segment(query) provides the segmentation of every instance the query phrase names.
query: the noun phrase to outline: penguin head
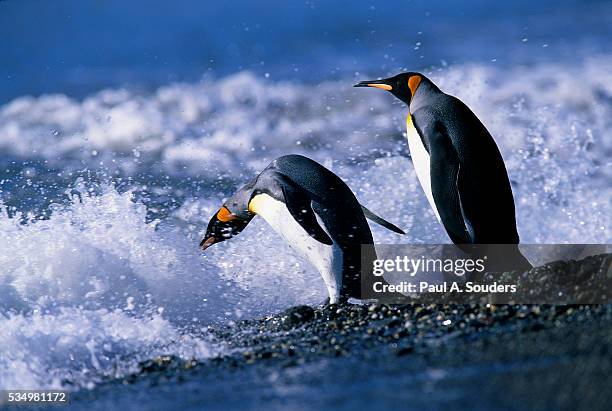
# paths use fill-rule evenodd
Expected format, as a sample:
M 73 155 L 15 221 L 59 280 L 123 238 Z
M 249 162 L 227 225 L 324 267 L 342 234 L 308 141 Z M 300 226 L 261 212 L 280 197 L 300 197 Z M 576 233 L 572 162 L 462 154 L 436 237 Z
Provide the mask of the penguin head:
M 254 216 L 248 209 L 248 203 L 253 193 L 252 186 L 254 182 L 249 182 L 228 199 L 214 215 L 209 222 L 204 239 L 200 242 L 200 247 L 205 250 L 212 245 L 226 240 L 237 235 L 247 226 Z
M 409 105 L 420 83 L 425 77 L 419 73 L 413 72 L 407 72 L 405 73 L 401 73 L 391 77 L 379 80 L 362 81 L 354 85 L 354 87 L 370 87 L 379 88 L 390 92 L 396 97 L 408 105 Z
M 200 247 L 205 250 L 212 245 L 224 241 L 233 237 L 240 233 L 249 223 L 253 216 L 249 214 L 241 216 L 237 213 L 234 213 L 224 204 L 214 215 L 209 222 L 204 239 L 200 242 Z

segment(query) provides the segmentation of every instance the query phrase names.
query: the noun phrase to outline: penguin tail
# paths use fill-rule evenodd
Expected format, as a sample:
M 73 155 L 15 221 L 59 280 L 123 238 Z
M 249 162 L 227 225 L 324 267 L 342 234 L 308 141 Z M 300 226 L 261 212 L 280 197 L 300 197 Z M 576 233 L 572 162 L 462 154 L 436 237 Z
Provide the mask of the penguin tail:
M 503 246 L 492 252 L 492 257 L 496 258 L 501 267 L 505 271 L 509 270 L 513 271 L 526 272 L 532 269 L 533 266 L 530 262 L 522 253 L 517 244 L 509 244 Z
M 517 266 L 517 270 L 521 272 L 525 272 L 530 270 L 534 268 L 534 267 L 531 263 L 520 250 L 518 246 L 519 245 L 517 245 L 514 251 L 513 259 Z
M 370 220 L 390 230 L 399 234 L 405 235 L 406 233 L 402 230 L 393 224 L 387 221 L 381 217 L 377 215 L 361 204 L 361 207 L 365 217 Z

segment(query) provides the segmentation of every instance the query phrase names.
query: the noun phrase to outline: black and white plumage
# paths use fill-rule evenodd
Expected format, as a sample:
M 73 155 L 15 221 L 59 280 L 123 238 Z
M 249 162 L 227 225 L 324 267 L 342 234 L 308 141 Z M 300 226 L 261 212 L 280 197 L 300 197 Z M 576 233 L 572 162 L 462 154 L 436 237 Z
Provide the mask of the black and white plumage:
M 503 158 L 491 134 L 471 110 L 458 98 L 444 93 L 430 80 L 421 73 L 403 73 L 387 79 L 361 82 L 355 86 L 380 88 L 390 92 L 409 106 L 407 121 L 407 136 L 409 148 L 418 179 L 435 214 L 455 244 L 519 244 L 519 236 L 517 232 L 513 194 Z M 515 247 L 521 269 L 530 268 L 530 264 Z
M 210 221 L 205 237 L 201 244 L 204 249 L 213 244 L 232 237 L 242 231 L 255 215 L 260 216 L 295 249 L 308 259 L 322 275 L 328 291 L 330 303 L 336 303 L 351 298 L 361 298 L 361 245 L 373 243 L 372 235 L 365 216 L 389 229 L 403 234 L 402 230 L 361 206 L 350 189 L 338 176 L 315 161 L 299 155 L 288 155 L 276 159 L 255 178 L 230 197 Z

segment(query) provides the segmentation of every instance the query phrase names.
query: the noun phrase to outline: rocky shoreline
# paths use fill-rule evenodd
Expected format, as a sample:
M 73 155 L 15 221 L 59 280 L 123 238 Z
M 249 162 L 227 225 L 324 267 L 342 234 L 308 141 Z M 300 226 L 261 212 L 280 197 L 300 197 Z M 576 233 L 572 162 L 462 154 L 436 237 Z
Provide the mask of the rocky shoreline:
M 392 305 L 376 304 L 367 305 L 346 304 L 315 307 L 296 306 L 276 315 L 260 319 L 242 321 L 228 326 L 212 326 L 208 329 L 216 342 L 225 347 L 226 354 L 216 357 L 201 364 L 193 361 L 182 362 L 173 357 L 159 357 L 142 364 L 142 373 L 148 373 L 169 369 L 211 365 L 236 367 L 272 359 L 283 362 L 283 366 L 296 365 L 315 358 L 355 355 L 376 347 L 384 347 L 397 356 L 427 351 L 431 345 L 439 345 L 450 339 L 495 337 L 520 333 L 524 334 L 546 329 L 565 327 L 596 320 L 607 321 L 612 319 L 612 305 L 480 305 L 476 304 L 464 305 L 417 304 Z M 554 263 L 533 269 L 539 271 L 548 271 L 553 275 L 566 276 L 574 272 L 584 276 L 586 270 L 599 277 L 612 275 L 609 268 L 612 255 L 606 254 L 572 262 Z
M 221 390 L 233 390 L 222 394 L 236 401 L 226 404 L 228 409 L 243 409 L 245 399 L 260 407 L 275 409 L 256 392 L 261 391 L 278 401 L 278 409 L 285 409 L 286 400 L 298 407 L 308 409 L 309 394 L 318 396 L 317 408 L 334 406 L 333 400 L 321 394 L 331 386 L 336 390 L 354 390 L 356 397 L 364 396 L 369 399 L 373 393 L 361 394 L 372 387 L 364 383 L 401 385 L 403 391 L 397 395 L 409 398 L 419 409 L 449 405 L 446 393 L 449 389 L 465 401 L 456 409 L 517 409 L 517 400 L 533 409 L 605 409 L 612 397 L 609 377 L 612 373 L 612 304 L 596 305 L 449 305 L 421 304 L 387 305 L 381 304 L 359 305 L 346 304 L 315 307 L 295 306 L 273 316 L 208 328 L 207 332 L 222 349 L 223 354 L 200 362 L 172 357 L 158 357 L 141 363 L 139 372 L 94 389 L 75 392 L 74 399 L 83 405 L 94 399 L 103 407 L 113 403 L 118 391 L 133 396 L 143 384 L 157 387 L 161 395 L 175 395 L 198 400 L 214 408 Z M 584 276 L 584 267 L 596 267 L 599 274 L 603 263 L 610 260 L 609 254 L 561 265 L 554 263 L 555 270 L 579 270 Z M 293 389 L 303 381 L 311 381 L 307 387 L 299 386 L 299 394 L 287 396 L 267 392 L 280 383 Z M 431 396 L 422 394 L 428 389 L 433 389 Z M 437 388 L 436 381 L 443 381 L 443 388 Z M 356 406 L 349 401 L 343 409 Z M 202 391 L 202 386 L 209 387 L 209 391 Z

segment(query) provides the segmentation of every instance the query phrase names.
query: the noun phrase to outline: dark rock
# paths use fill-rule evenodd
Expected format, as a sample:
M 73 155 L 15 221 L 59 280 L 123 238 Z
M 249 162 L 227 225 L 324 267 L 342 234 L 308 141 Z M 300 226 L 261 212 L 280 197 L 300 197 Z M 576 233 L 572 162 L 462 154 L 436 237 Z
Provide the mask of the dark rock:
M 285 326 L 291 328 L 296 327 L 312 320 L 315 316 L 315 310 L 311 307 L 303 305 L 289 308 L 280 315 L 281 323 Z

